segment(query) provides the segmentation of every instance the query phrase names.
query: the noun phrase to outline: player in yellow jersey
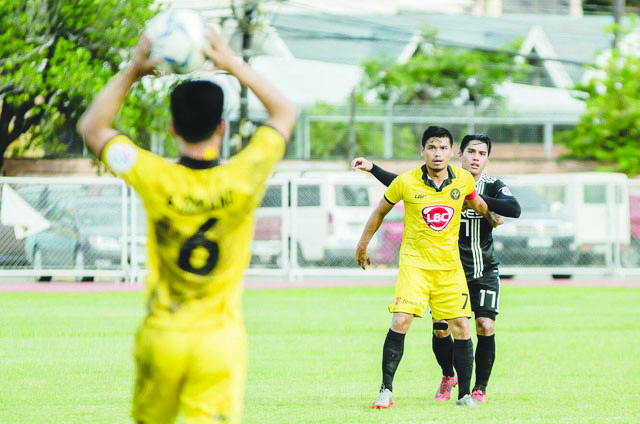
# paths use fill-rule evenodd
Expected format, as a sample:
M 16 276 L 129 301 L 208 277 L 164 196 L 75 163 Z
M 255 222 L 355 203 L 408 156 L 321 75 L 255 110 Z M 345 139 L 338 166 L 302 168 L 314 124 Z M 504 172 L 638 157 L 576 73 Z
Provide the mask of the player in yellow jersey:
M 297 115 L 296 107 L 245 63 L 235 59 L 232 50 L 215 30 L 210 27 L 205 52 L 218 69 L 227 71 L 252 90 L 268 111 L 269 118 L 265 125 L 258 128 L 248 146 L 225 164 L 219 164 L 218 157 L 226 123 L 222 119 L 223 93 L 220 87 L 209 81 L 189 81 L 179 84 L 171 93 L 172 130 L 182 155 L 178 163 L 172 163 L 138 147 L 112 127 L 112 123 L 131 86 L 144 75 L 152 73 L 155 65 L 149 58 L 150 43 L 144 33 L 135 49 L 132 63 L 108 83 L 98 95 L 80 121 L 78 128 L 90 149 L 117 175 L 134 187 L 143 200 L 149 222 L 147 299 L 148 313 L 136 336 L 135 355 L 137 372 L 132 415 L 137 424 L 173 423 L 181 411 L 186 423 L 240 423 L 246 371 L 246 340 L 241 311 L 241 288 L 243 273 L 250 260 L 250 247 L 254 226 L 253 211 L 259 204 L 265 189 L 265 181 L 284 154 L 286 140 L 290 137 Z
M 489 211 L 485 202 L 475 191 L 475 181 L 472 175 L 464 169 L 449 165 L 453 152 L 453 138 L 450 132 L 444 128 L 431 126 L 423 134 L 421 152 L 426 164 L 398 176 L 391 184 L 366 225 L 357 248 L 356 259 L 364 269 L 370 262 L 366 248 L 385 216 L 398 201 L 405 201 L 404 234 L 400 252 L 399 271 L 394 302 L 388 308 L 394 315 L 384 344 L 382 365 L 383 379 L 379 395 L 373 406 L 379 408 L 387 408 L 393 405 L 392 382 L 404 350 L 404 338 L 415 316 L 422 317 L 428 305 L 437 328 L 450 328 L 454 338 L 454 364 L 460 384 L 457 405 L 476 406 L 470 394 L 470 385 L 473 363 L 473 347 L 469 330 L 468 319 L 471 315 L 468 289 L 459 254 L 458 239 L 462 208 L 464 203 L 486 218 L 494 226 L 500 223 Z

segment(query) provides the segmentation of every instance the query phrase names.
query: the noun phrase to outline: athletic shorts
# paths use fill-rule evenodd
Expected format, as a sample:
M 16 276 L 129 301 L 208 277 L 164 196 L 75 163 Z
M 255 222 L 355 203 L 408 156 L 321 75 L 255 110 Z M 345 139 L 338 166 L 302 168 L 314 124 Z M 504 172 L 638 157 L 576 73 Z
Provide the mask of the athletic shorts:
M 443 271 L 439 270 L 427 270 L 411 266 L 401 265 L 399 271 L 395 292 L 395 301 L 389 305 L 389 311 L 393 313 L 399 312 L 422 317 L 428 305 L 435 320 L 451 319 L 463 317 L 471 317 L 471 309 L 467 285 L 463 269 Z
M 241 418 L 246 376 L 246 334 L 242 325 L 207 331 L 190 331 L 154 328 L 143 324 L 137 335 L 134 355 L 137 367 L 137 375 L 134 393 L 132 416 L 135 421 L 147 424 L 174 423 L 178 412 L 182 413 L 185 424 L 206 423 L 241 423 Z
M 485 317 L 494 320 L 499 312 L 500 283 L 498 267 L 484 268 L 483 274 L 480 278 L 467 280 L 470 296 L 471 306 L 476 318 Z

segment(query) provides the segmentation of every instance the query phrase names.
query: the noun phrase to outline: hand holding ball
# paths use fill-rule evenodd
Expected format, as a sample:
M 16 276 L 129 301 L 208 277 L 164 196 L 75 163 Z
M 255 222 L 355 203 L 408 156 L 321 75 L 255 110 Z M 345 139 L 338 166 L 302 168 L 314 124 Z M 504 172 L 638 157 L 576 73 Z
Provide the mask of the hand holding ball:
M 205 19 L 195 11 L 184 9 L 172 9 L 159 13 L 147 23 L 146 31 L 151 41 L 150 60 L 160 60 L 158 67 L 162 73 L 189 73 L 198 70 L 205 63 L 205 56 L 203 50 L 208 42 L 206 37 L 207 27 Z

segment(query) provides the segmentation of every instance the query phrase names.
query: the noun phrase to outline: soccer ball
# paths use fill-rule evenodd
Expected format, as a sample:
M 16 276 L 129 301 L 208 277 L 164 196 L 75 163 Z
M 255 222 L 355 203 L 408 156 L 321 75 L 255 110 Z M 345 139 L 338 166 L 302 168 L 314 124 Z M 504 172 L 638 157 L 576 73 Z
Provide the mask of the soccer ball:
M 186 9 L 172 9 L 159 13 L 148 22 L 146 29 L 151 39 L 151 50 L 150 55 L 151 59 L 160 58 L 159 70 L 164 74 L 175 73 L 190 73 L 200 68 L 206 62 L 203 50 L 206 40 L 205 34 L 206 28 L 206 21 L 201 15 L 194 11 Z

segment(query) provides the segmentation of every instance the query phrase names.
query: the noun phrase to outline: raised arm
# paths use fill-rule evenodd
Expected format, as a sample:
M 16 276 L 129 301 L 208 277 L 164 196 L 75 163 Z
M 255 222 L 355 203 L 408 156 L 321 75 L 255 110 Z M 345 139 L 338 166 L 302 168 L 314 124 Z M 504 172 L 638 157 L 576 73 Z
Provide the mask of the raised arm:
M 491 211 L 506 217 L 517 218 L 521 215 L 521 208 L 518 202 L 509 189 L 502 181 L 498 180 L 497 192 L 491 196 L 483 195 L 482 196 Z
M 377 207 L 372 213 L 364 228 L 359 242 L 357 246 L 356 255 L 356 260 L 362 269 L 366 269 L 366 266 L 371 264 L 367 249 L 368 244 L 380 226 L 384 218 L 394 206 L 383 197 Z
M 125 99 L 127 93 L 135 82 L 143 76 L 152 73 L 157 62 L 149 60 L 150 40 L 144 33 L 136 45 L 131 63 L 123 70 L 114 77 L 110 81 L 100 92 L 93 101 L 78 123 L 77 130 L 83 137 L 87 145 L 92 152 L 99 156 L 110 139 L 117 135 L 117 131 L 111 127 L 114 120 Z
M 205 48 L 205 55 L 214 62 L 216 68 L 228 71 L 253 92 L 263 105 L 269 114 L 269 118 L 266 124 L 274 128 L 284 136 L 286 140 L 290 139 L 297 117 L 297 106 L 287 98 L 273 85 L 257 73 L 246 62 L 236 59 L 234 53 L 215 28 L 210 26 L 207 35 L 211 45 Z
M 352 160 L 351 164 L 352 170 L 361 170 L 366 172 L 370 172 L 375 178 L 383 184 L 388 187 L 398 175 L 393 173 L 385 170 L 363 157 L 359 157 Z

